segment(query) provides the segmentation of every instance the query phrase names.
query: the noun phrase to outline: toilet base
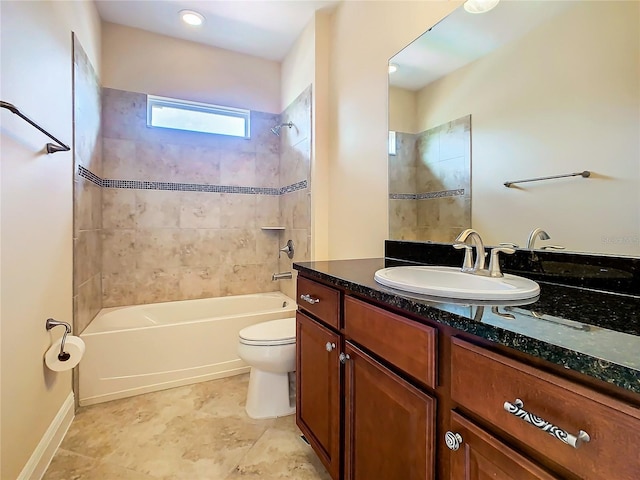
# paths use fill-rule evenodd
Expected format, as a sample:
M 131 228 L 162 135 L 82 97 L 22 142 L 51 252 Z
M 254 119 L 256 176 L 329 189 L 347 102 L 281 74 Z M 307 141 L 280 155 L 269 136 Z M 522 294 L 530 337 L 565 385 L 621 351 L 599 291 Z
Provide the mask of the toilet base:
M 295 413 L 295 398 L 290 399 L 289 378 L 289 373 L 275 373 L 263 371 L 252 366 L 250 373 L 249 385 L 245 410 L 248 416 L 254 419 L 259 419 L 272 418 L 290 415 Z

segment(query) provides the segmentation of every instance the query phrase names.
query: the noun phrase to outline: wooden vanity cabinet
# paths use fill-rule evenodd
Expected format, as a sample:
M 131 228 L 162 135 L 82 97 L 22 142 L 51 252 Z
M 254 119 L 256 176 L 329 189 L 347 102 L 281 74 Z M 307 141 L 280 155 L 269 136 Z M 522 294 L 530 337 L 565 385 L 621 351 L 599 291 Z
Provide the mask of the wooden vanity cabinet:
M 297 316 L 297 423 L 328 470 L 334 480 L 477 480 L 483 479 L 534 480 L 568 479 L 573 480 L 640 480 L 640 400 L 620 400 L 594 387 L 594 381 L 570 378 L 558 369 L 543 370 L 539 359 L 527 364 L 530 358 L 474 336 L 428 320 L 409 318 L 314 280 L 298 276 L 299 281 L 312 294 L 311 302 L 300 300 Z M 579 431 L 585 430 L 591 438 L 572 447 L 572 438 L 584 438 Z M 523 412 L 509 413 L 508 407 L 522 403 Z M 562 431 L 539 426 L 545 420 Z
M 434 453 L 435 399 L 414 387 L 348 341 L 345 347 L 345 400 L 345 480 L 395 479 L 410 480 L 434 479 Z
M 341 371 L 339 359 L 341 340 L 339 335 L 303 313 L 297 311 L 296 318 L 296 378 L 296 423 L 305 436 L 333 479 L 338 480 L 340 476 L 341 430 Z
M 450 429 L 447 433 L 447 441 L 452 449 L 450 455 L 451 479 L 470 480 L 483 480 L 487 479 L 502 480 L 555 480 L 559 479 L 551 474 L 506 445 L 478 426 L 455 412 L 451 412 Z

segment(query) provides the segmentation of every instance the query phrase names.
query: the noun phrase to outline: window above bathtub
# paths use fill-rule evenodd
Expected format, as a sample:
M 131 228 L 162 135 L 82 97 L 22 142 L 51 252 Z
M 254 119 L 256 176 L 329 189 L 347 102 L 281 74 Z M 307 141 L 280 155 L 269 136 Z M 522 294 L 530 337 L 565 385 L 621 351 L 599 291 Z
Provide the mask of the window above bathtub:
M 246 110 L 209 104 L 156 96 L 147 95 L 147 126 L 156 127 L 234 136 L 245 138 L 250 138 L 250 111 Z

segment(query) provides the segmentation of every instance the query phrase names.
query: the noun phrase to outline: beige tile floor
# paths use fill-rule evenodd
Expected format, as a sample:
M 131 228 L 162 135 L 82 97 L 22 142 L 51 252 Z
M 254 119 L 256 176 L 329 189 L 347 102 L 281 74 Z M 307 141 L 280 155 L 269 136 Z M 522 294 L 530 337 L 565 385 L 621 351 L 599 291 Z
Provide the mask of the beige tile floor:
M 81 408 L 77 414 L 43 479 L 48 480 L 206 480 L 269 479 L 330 480 L 329 476 L 309 446 L 302 441 L 293 416 L 267 420 L 252 420 L 244 412 L 248 375 L 240 375 Z

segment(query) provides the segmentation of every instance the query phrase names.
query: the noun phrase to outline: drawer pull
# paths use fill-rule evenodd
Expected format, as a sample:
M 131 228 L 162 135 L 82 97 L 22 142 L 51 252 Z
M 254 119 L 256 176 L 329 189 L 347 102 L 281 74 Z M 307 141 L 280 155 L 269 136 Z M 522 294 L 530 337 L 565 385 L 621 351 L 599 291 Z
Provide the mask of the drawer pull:
M 327 342 L 326 345 L 326 350 L 329 352 L 331 352 L 334 348 L 335 350 L 336 344 L 331 342 Z
M 309 294 L 303 294 L 301 295 L 300 296 L 301 300 L 303 300 L 313 305 L 319 303 L 320 301 L 319 299 L 311 297 L 311 295 Z
M 341 353 L 340 352 L 339 359 L 340 363 L 345 364 L 351 358 L 349 354 Z
M 544 431 L 562 442 L 571 446 L 577 449 L 582 443 L 590 442 L 590 436 L 585 432 L 580 430 L 577 437 L 537 416 L 523 409 L 524 405 L 521 399 L 516 399 L 514 403 L 504 402 L 504 409 L 510 413 L 530 424 Z
M 449 431 L 445 432 L 445 441 L 446 445 L 449 449 L 453 451 L 457 451 L 463 442 L 463 440 L 460 434 Z

